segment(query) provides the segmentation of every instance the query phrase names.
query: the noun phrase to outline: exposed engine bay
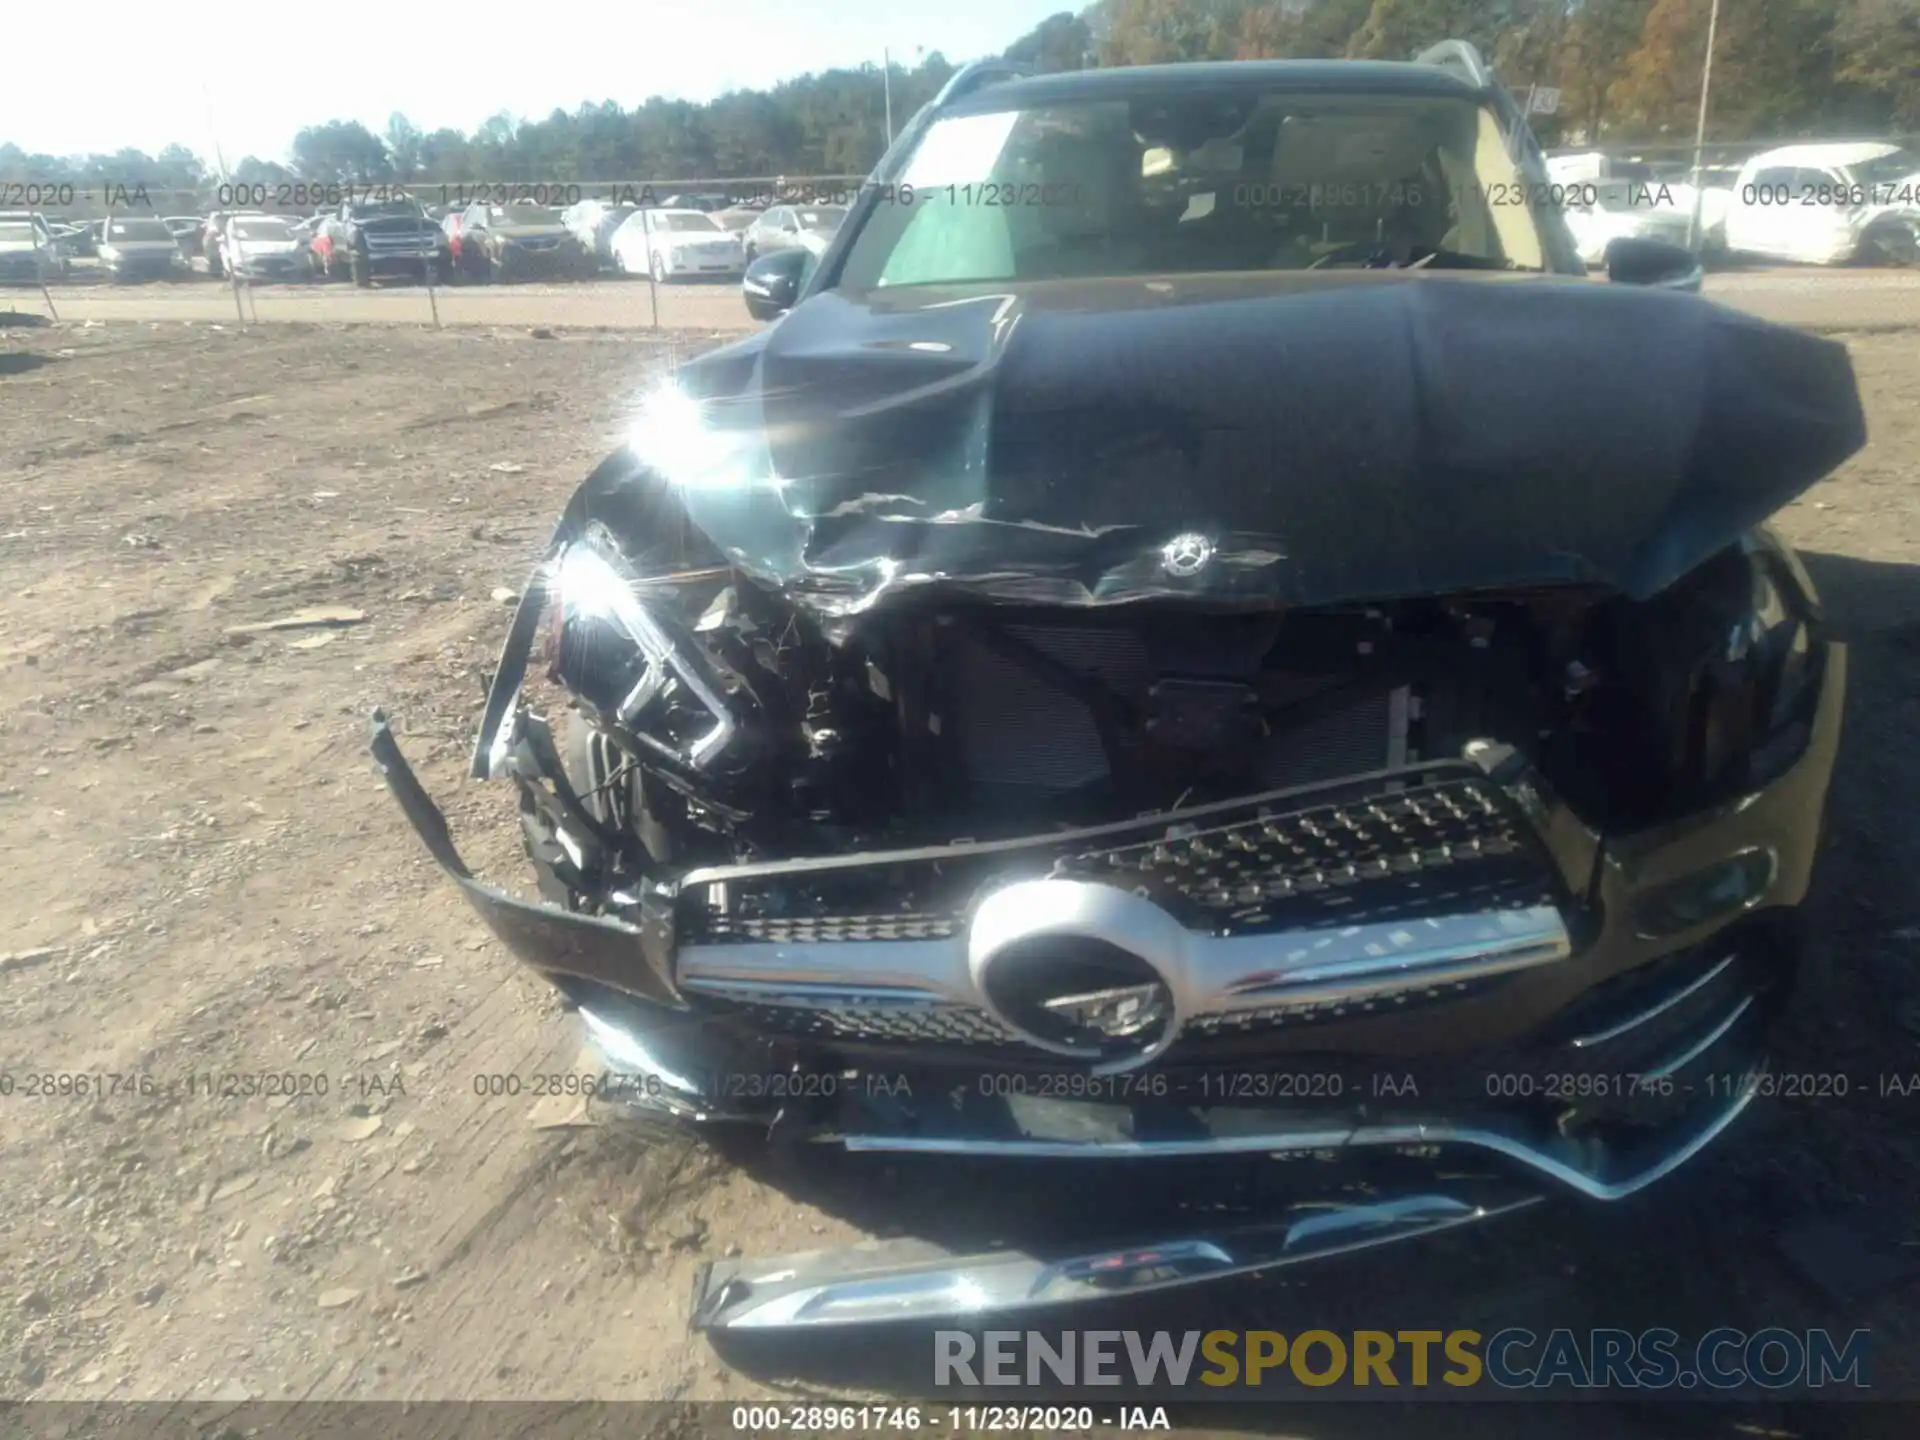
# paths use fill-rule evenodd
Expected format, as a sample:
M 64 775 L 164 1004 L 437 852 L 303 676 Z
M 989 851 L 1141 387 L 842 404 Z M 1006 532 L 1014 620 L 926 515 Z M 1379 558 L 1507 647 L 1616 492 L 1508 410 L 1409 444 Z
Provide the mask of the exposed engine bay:
M 529 808 L 529 838 L 573 905 L 598 909 L 642 879 L 661 880 L 705 866 L 926 846 L 1106 823 L 1450 758 L 1475 741 L 1512 746 L 1594 829 L 1638 828 L 1750 787 L 1803 745 L 1819 638 L 1810 615 L 1787 607 L 1795 585 L 1780 550 L 1737 545 L 1644 604 L 1582 586 L 1251 615 L 1150 602 L 1093 613 L 978 604 L 897 606 L 836 639 L 742 573 L 722 568 L 672 576 L 640 576 L 603 529 L 568 544 L 551 568 L 549 674 L 576 699 L 594 738 L 569 754 L 588 808 L 619 839 L 606 874 L 583 874 L 554 843 L 551 806 Z

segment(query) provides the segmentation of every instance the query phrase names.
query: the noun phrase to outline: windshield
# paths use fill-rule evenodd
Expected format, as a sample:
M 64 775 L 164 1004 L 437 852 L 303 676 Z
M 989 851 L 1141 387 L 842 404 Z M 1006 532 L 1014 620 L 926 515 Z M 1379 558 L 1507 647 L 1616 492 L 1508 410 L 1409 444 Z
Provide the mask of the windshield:
M 0 222 L 0 243 L 32 243 L 36 238 L 34 227 L 28 223 Z
M 801 210 L 797 208 L 793 213 L 801 228 L 815 233 L 830 234 L 838 230 L 848 214 L 844 207 L 825 206 Z
M 173 233 L 159 220 L 134 219 L 112 221 L 108 228 L 108 238 L 116 240 L 173 242 Z
M 1473 267 L 1541 269 L 1543 242 L 1495 116 L 1472 101 L 1449 97 L 1217 91 L 1190 98 L 1078 102 L 1043 108 L 956 114 L 933 124 L 907 165 L 901 201 L 876 207 L 852 245 L 841 280 L 845 288 L 1185 272 L 1295 270 L 1365 264 L 1455 264 Z
M 284 241 L 290 239 L 292 227 L 289 222 L 274 220 L 236 220 L 230 223 L 229 232 L 240 241 Z
M 350 211 L 351 217 L 356 220 L 390 217 L 419 218 L 422 213 L 414 202 L 402 200 L 353 205 Z
M 1849 167 L 1857 183 L 1869 186 L 1892 185 L 1920 172 L 1920 156 L 1902 148 L 1870 160 L 1855 163 Z
M 560 225 L 562 221 L 557 211 L 550 208 L 531 204 L 514 204 L 502 207 L 493 207 L 490 213 L 494 223 L 515 227 L 539 227 Z
M 655 221 L 657 228 L 677 232 L 722 232 L 723 228 L 707 214 L 698 212 L 673 213 L 658 214 Z

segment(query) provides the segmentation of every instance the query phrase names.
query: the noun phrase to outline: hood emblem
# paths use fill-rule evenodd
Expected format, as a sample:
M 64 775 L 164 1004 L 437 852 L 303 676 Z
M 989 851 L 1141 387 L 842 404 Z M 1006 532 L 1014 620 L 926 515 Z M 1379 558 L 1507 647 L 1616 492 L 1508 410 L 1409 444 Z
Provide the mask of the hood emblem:
M 1188 578 L 1198 574 L 1211 563 L 1216 549 L 1213 542 L 1204 535 L 1188 532 L 1176 536 L 1163 546 L 1161 552 L 1161 567 L 1168 575 L 1178 578 Z

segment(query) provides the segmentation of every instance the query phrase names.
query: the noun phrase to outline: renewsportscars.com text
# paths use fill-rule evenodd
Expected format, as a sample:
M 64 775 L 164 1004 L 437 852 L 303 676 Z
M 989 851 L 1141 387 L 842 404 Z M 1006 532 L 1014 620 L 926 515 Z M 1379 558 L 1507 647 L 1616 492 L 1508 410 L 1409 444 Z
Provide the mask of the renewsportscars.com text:
M 1486 1335 L 1474 1330 L 1236 1331 L 935 1331 L 934 1382 L 937 1387 L 1120 1387 L 1140 1391 L 1308 1387 L 1542 1391 L 1605 1389 L 1711 1391 L 1744 1389 L 1869 1388 L 1870 1331 L 1791 1330 L 1775 1327 L 1750 1332 L 1722 1327 L 1690 1341 L 1671 1329 L 1536 1332 L 1514 1327 Z

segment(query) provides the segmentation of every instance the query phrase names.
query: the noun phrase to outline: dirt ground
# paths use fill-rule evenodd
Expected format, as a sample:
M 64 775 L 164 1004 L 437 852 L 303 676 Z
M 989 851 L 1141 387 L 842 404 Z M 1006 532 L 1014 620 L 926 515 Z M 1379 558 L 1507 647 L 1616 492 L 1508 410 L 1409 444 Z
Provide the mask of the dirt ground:
M 703 1258 L 815 1248 L 878 1233 L 977 1234 L 980 1176 L 829 1158 L 722 1156 L 674 1133 L 605 1127 L 597 1114 L 482 1093 L 489 1080 L 576 1068 L 571 1018 L 492 941 L 404 824 L 365 755 L 366 714 L 382 704 L 476 870 L 527 890 L 510 791 L 464 780 L 466 753 L 509 606 L 567 493 L 616 438 L 635 387 L 707 336 L 274 325 L 246 330 L 171 323 L 17 328 L 0 334 L 0 869 L 0 1072 L 14 1083 L 0 1101 L 0 1398 L 731 1398 L 834 1387 L 897 1392 L 925 1384 L 925 1346 L 713 1347 L 686 1329 L 689 1290 Z M 1920 1186 L 1920 1101 L 1860 1093 L 1873 1076 L 1920 1072 L 1920 834 L 1911 823 L 1920 777 L 1920 330 L 1889 329 L 1850 340 L 1873 428 L 1870 449 L 1783 515 L 1855 652 L 1852 708 L 1813 924 L 1815 950 L 1782 1068 L 1850 1073 L 1852 1099 L 1760 1104 L 1725 1143 L 1670 1184 L 1602 1213 L 1554 1208 L 1482 1233 L 1069 1322 L 1173 1328 L 1463 1325 L 1874 1328 L 1874 1385 L 1915 1396 L 1920 1291 L 1889 1265 L 1852 1290 L 1808 1282 L 1787 1262 L 1781 1238 L 1815 1216 L 1920 1245 L 1909 1203 Z M 1425 1433 L 1402 1408 L 1320 1406 L 1309 1434 Z M 239 630 L 322 605 L 365 614 L 337 629 Z M 298 1097 L 229 1095 L 223 1076 L 295 1075 Z M 1798 1419 L 1794 1434 L 1859 1434 L 1840 1407 Z M 993 1210 L 1015 1208 L 1024 1175 L 996 1175 Z

